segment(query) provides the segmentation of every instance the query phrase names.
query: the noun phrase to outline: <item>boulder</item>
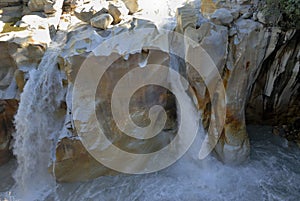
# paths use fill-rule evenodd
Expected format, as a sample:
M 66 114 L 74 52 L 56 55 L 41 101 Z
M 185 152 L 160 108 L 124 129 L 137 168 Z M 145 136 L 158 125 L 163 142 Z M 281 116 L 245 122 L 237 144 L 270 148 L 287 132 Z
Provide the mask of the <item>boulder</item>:
M 142 8 L 140 8 L 140 4 L 139 1 L 141 0 L 122 0 L 125 4 L 130 13 L 133 14 L 137 12 Z
M 233 17 L 231 13 L 228 9 L 222 8 L 218 9 L 211 15 L 211 21 L 215 23 L 215 24 L 224 25 L 228 25 L 233 22 Z
M 28 9 L 29 7 L 30 11 L 35 12 L 40 11 L 44 11 L 44 9 L 45 5 L 49 5 L 50 6 L 54 4 L 55 2 L 55 0 L 30 0 L 28 3 Z
M 105 175 L 114 175 L 118 173 L 104 166 L 91 156 L 82 144 L 80 140 L 67 138 L 63 138 L 58 142 L 56 149 L 56 158 L 55 162 L 49 169 L 55 176 L 57 181 L 62 182 L 66 182 L 85 181 L 89 180 Z
M 149 109 L 153 105 L 160 105 L 164 107 L 168 117 L 162 133 L 160 133 L 152 139 L 146 140 L 138 140 L 128 136 L 120 130 L 113 119 L 110 107 L 112 93 L 118 81 L 127 73 L 131 76 L 135 76 L 130 71 L 142 64 L 154 63 L 164 65 L 168 65 L 169 59 L 169 54 L 156 50 L 144 52 L 141 49 L 141 53 L 134 53 L 124 57 L 123 53 L 119 55 L 117 60 L 112 64 L 101 79 L 97 93 L 102 95 L 96 97 L 96 109 L 97 117 L 100 121 L 101 127 L 110 140 L 121 149 L 133 153 L 148 153 L 159 149 L 167 145 L 174 136 L 174 133 L 177 127 L 176 120 L 176 103 L 173 95 L 168 93 L 165 88 L 155 86 L 141 87 L 131 98 L 129 111 L 132 119 L 137 125 L 144 126 L 148 125 L 149 121 L 148 115 Z M 61 133 L 62 136 L 56 147 L 56 161 L 53 161 L 53 167 L 56 179 L 64 182 L 79 181 L 86 180 L 100 176 L 115 174 L 118 173 L 107 168 L 96 160 L 90 153 L 89 147 L 84 147 L 78 138 L 77 133 L 74 127 L 74 123 L 81 125 L 85 124 L 82 120 L 78 119 L 73 120 L 67 115 L 66 117 L 65 132 Z M 73 85 L 78 72 L 82 64 L 87 58 L 91 59 L 91 56 L 97 60 L 107 60 L 107 56 L 95 56 L 89 55 L 92 51 L 96 54 L 100 54 L 101 50 L 96 48 L 104 40 L 109 38 L 130 28 L 135 29 L 128 23 L 128 28 L 112 29 L 108 32 L 99 30 L 97 34 L 91 27 L 81 27 L 69 34 L 70 37 L 61 55 L 60 68 L 65 70 L 68 82 L 68 90 L 66 102 L 68 114 L 71 112 Z M 133 24 L 139 24 L 138 28 L 142 30 L 145 27 L 156 26 L 146 21 L 138 20 Z M 136 40 L 148 41 L 147 37 L 151 37 L 147 35 L 142 35 Z M 117 107 L 122 107 L 124 103 L 121 96 L 117 103 Z M 113 51 L 126 51 L 123 49 L 112 49 L 107 49 L 108 52 Z M 149 79 L 156 74 L 151 73 L 143 79 Z M 164 83 L 168 74 L 161 74 Z M 123 47 L 123 44 L 127 44 L 126 40 L 121 42 L 119 47 Z M 84 97 L 81 101 L 83 105 L 87 104 Z M 154 122 L 160 122 L 160 114 Z M 131 46 L 124 45 L 124 48 L 131 48 Z M 88 75 L 87 79 L 91 79 L 92 75 Z M 96 122 L 92 122 L 91 125 L 96 125 Z M 121 122 L 122 125 L 127 122 Z M 98 140 L 94 139 L 95 143 Z
M 86 5 L 86 6 L 77 7 L 74 11 L 75 16 L 79 19 L 84 22 L 89 22 L 90 20 L 97 11 L 90 5 Z
M 125 16 L 128 15 L 129 11 L 126 7 L 124 3 L 120 1 L 117 2 L 111 3 L 110 3 L 108 7 L 108 11 L 109 13 L 113 18 L 114 19 L 113 23 L 115 24 L 119 23 L 122 19 L 124 19 Z
M 92 18 L 90 21 L 91 25 L 94 27 L 102 29 L 107 29 L 109 25 L 111 25 L 113 21 L 113 17 L 109 14 L 103 14 Z

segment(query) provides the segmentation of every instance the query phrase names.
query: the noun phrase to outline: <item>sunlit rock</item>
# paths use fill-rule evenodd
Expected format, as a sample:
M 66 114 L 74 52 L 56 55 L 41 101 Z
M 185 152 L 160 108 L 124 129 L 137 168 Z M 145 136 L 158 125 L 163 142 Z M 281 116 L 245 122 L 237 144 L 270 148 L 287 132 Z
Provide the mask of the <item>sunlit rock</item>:
M 216 3 L 212 0 L 201 0 L 201 7 L 200 9 L 201 13 L 205 16 L 209 16 L 214 13 L 217 8 Z
M 129 11 L 126 7 L 124 3 L 121 1 L 117 1 L 119 2 L 114 2 L 109 4 L 108 9 L 109 14 L 112 15 L 112 16 L 114 20 L 113 22 L 116 24 L 120 22 L 127 14 L 128 16 Z
M 146 153 L 156 151 L 167 145 L 174 136 L 174 132 L 176 129 L 176 106 L 174 100 L 174 96 L 164 88 L 156 86 L 141 87 L 131 98 L 129 110 L 132 119 L 138 126 L 147 126 L 149 122 L 148 112 L 152 105 L 160 105 L 164 107 L 168 118 L 162 132 L 152 139 L 146 140 L 139 140 L 128 136 L 119 129 L 111 113 L 112 94 L 119 80 L 128 72 L 130 77 L 135 75 L 129 72 L 135 68 L 140 68 L 148 64 L 154 63 L 164 65 L 168 65 L 169 59 L 169 54 L 156 50 L 144 51 L 141 49 L 139 53 L 124 55 L 119 55 L 119 57 L 109 68 L 101 79 L 97 93 L 102 95 L 96 97 L 96 107 L 97 119 L 102 119 L 99 123 L 104 132 L 114 144 L 124 150 L 134 153 Z M 56 159 L 53 165 L 54 174 L 57 180 L 66 182 L 91 179 L 92 178 L 105 175 L 115 174 L 115 171 L 110 170 L 100 163 L 87 152 L 88 147 L 84 147 L 77 138 L 77 134 L 72 122 L 65 125 L 67 133 L 62 133 L 62 139 L 58 142 L 56 150 Z M 89 53 L 99 45 L 100 45 L 102 40 L 107 40 L 117 32 L 128 30 L 124 28 L 111 29 L 110 32 L 100 31 L 99 34 L 87 26 L 73 31 L 67 43 L 61 56 L 60 68 L 65 69 L 68 81 L 69 88 L 67 96 L 72 98 L 72 89 L 76 76 L 84 61 L 88 59 Z M 152 23 L 142 20 L 138 20 L 139 27 L 135 27 L 142 30 L 145 27 L 155 27 Z M 151 38 L 152 36 L 146 33 L 135 40 L 147 41 L 147 37 Z M 67 98 L 66 102 L 67 106 L 67 111 L 71 111 L 72 100 Z M 106 56 L 93 56 L 95 61 L 106 60 Z M 115 102 L 119 108 L 125 107 L 120 96 L 120 101 Z M 76 124 L 84 125 L 84 119 L 74 119 Z M 168 75 L 167 74 L 160 74 L 163 82 L 165 82 Z M 145 79 L 154 79 L 155 74 L 150 73 Z M 161 114 L 155 120 L 156 124 L 160 125 Z M 85 99 L 79 100 L 83 105 L 89 104 Z M 131 48 L 139 48 L 121 45 L 120 47 Z M 106 49 L 107 53 L 117 49 Z M 126 125 L 126 118 L 120 125 Z M 83 168 L 86 169 L 86 173 L 79 170 Z M 120 52 L 127 51 L 126 49 L 119 49 Z M 98 122 L 93 122 L 89 125 L 96 125 Z M 86 116 L 92 115 L 87 113 L 82 115 Z M 65 122 L 71 122 L 74 120 L 69 120 Z M 104 33 L 108 34 L 103 38 Z M 97 51 L 104 51 L 101 48 Z M 125 39 L 124 44 L 128 43 Z M 94 146 L 102 146 L 98 144 Z M 95 143 L 98 140 L 94 139 Z
M 138 12 L 141 8 L 140 7 L 140 1 L 142 0 L 122 0 L 125 4 L 131 14 Z
M 92 18 L 90 21 L 91 25 L 94 27 L 102 29 L 106 29 L 111 25 L 113 21 L 113 17 L 109 14 L 103 14 Z
M 215 149 L 216 154 L 218 158 L 227 163 L 234 164 L 240 163 L 246 161 L 249 155 L 249 142 L 246 129 L 245 109 L 248 102 L 247 98 L 251 93 L 251 87 L 256 80 L 265 58 L 270 56 L 270 52 L 274 51 L 277 38 L 278 29 L 274 28 L 270 31 L 261 24 L 252 20 L 248 20 L 240 19 L 235 22 L 237 31 L 233 32 L 228 32 L 226 27 L 219 26 L 209 23 L 202 23 L 197 30 L 192 25 L 185 28 L 181 27 L 177 28 L 178 30 L 183 29 L 184 34 L 199 42 L 214 61 L 223 80 L 226 91 L 226 122 L 218 143 Z M 208 97 L 206 87 L 201 79 L 200 75 L 195 72 L 187 65 L 187 71 L 192 87 L 191 93 L 197 97 L 198 101 L 198 107 L 204 111 L 203 116 L 204 125 L 208 125 L 209 121 L 211 103 Z M 193 47 L 186 53 L 188 58 L 189 52 L 193 53 Z M 183 23 L 179 21 L 178 26 L 182 26 Z M 229 34 L 234 37 L 229 39 Z M 267 42 L 265 38 L 271 38 Z M 290 69 L 298 69 L 294 67 Z M 232 16 L 229 21 L 232 21 Z

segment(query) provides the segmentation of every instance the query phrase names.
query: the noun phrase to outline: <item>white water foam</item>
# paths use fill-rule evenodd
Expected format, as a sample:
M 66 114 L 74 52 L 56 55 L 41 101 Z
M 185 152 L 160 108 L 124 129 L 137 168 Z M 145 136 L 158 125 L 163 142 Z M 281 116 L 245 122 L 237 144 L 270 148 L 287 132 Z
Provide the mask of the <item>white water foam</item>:
M 242 200 L 253 201 L 262 200 L 271 201 L 296 201 L 300 196 L 300 151 L 294 143 L 286 147 L 287 142 L 283 139 L 272 135 L 270 127 L 255 127 L 251 126 L 249 131 L 251 135 L 252 148 L 251 159 L 248 163 L 238 167 L 232 167 L 224 165 L 212 157 L 209 157 L 202 161 L 197 158 L 201 139 L 196 140 L 192 147 L 186 155 L 171 167 L 156 173 L 144 175 L 125 175 L 101 177 L 92 181 L 58 185 L 57 200 L 71 201 L 76 200 L 96 200 L 105 201 L 109 200 L 128 201 L 224 201 L 238 201 Z M 200 130 L 200 135 L 205 131 Z
M 18 167 L 15 173 L 14 177 L 16 181 L 15 191 L 18 197 L 22 198 L 22 200 L 34 200 L 50 193 L 55 187 L 55 182 L 53 178 L 49 173 L 48 168 L 50 162 L 52 151 L 56 143 L 59 133 L 58 131 L 62 128 L 62 124 L 64 115 L 59 110 L 61 103 L 64 99 L 64 92 L 62 84 L 62 75 L 59 70 L 57 64 L 57 58 L 61 50 L 61 47 L 64 43 L 65 33 L 60 33 L 55 41 L 51 43 L 42 60 L 39 65 L 38 69 L 30 72 L 30 78 L 27 83 L 21 96 L 20 104 L 15 119 L 16 132 L 14 136 L 15 141 L 13 150 L 18 162 Z

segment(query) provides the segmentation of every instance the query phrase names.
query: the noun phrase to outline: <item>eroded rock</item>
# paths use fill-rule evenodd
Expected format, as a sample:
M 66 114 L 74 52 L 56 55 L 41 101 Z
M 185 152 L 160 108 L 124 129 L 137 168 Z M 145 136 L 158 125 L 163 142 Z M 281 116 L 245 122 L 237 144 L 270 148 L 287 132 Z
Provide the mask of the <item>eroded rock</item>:
M 164 107 L 167 113 L 167 121 L 163 131 L 152 139 L 146 140 L 139 140 L 125 135 L 117 126 L 110 109 L 112 93 L 118 82 L 127 72 L 131 78 L 134 74 L 130 72 L 139 65 L 143 64 L 154 63 L 163 65 L 167 65 L 169 61 L 169 55 L 163 52 L 153 50 L 144 53 L 141 48 L 141 53 L 128 54 L 125 59 L 124 55 L 119 55 L 117 60 L 112 64 L 101 79 L 97 93 L 102 95 L 96 97 L 97 118 L 103 120 L 100 123 L 103 130 L 110 140 L 121 149 L 125 150 L 132 153 L 146 153 L 155 151 L 167 145 L 174 136 L 174 132 L 177 128 L 176 119 L 176 109 L 174 96 L 168 93 L 165 88 L 153 86 L 143 87 L 132 96 L 129 109 L 131 117 L 136 124 L 142 126 L 146 126 L 149 122 L 148 112 L 151 105 L 160 105 Z M 116 172 L 108 169 L 94 159 L 86 149 L 77 138 L 77 134 L 75 130 L 72 126 L 74 122 L 78 125 L 85 125 L 84 120 L 75 118 L 73 123 L 69 123 L 65 125 L 67 129 L 70 133 L 61 135 L 69 137 L 63 137 L 57 145 L 56 154 L 56 160 L 54 164 L 55 175 L 57 180 L 66 182 L 91 179 L 92 178 L 105 175 L 115 174 Z M 103 49 L 94 50 L 103 40 L 108 39 L 117 33 L 123 32 L 119 29 L 111 29 L 110 32 L 104 31 L 99 31 L 100 35 L 87 26 L 86 27 L 75 30 L 69 39 L 61 58 L 61 68 L 65 69 L 68 80 L 69 88 L 67 97 L 71 97 L 72 93 L 72 87 L 77 74 L 83 62 L 88 58 L 89 54 L 93 49 L 95 54 L 101 55 L 89 57 L 89 59 L 95 59 L 95 61 L 106 61 L 108 56 L 101 56 Z M 146 21 L 141 20 L 136 22 L 141 30 L 145 27 L 155 27 L 153 24 Z M 135 40 L 148 41 L 144 38 L 149 36 L 149 41 L 152 36 L 146 33 Z M 67 106 L 67 111 L 71 111 L 72 100 L 67 98 L 66 102 Z M 121 96 L 116 103 L 119 108 L 123 107 L 124 103 Z M 166 82 L 168 74 L 160 74 L 162 82 Z M 159 126 L 162 117 L 159 115 L 155 121 Z M 150 73 L 145 79 L 154 79 L 150 76 L 158 76 Z M 106 53 L 115 50 L 112 45 L 111 49 L 105 49 Z M 83 105 L 87 104 L 83 98 L 81 101 Z M 126 48 L 139 48 L 125 45 Z M 87 172 L 80 171 L 83 167 Z M 121 122 L 121 125 L 126 124 L 126 122 Z M 103 38 L 104 32 L 107 35 Z M 74 49 L 70 50 L 69 45 Z M 65 122 L 72 122 L 72 119 Z M 96 125 L 93 122 L 89 125 Z M 127 28 L 122 28 L 124 32 Z M 126 39 L 123 43 L 127 43 Z M 125 49 L 119 51 L 126 51 Z
M 274 44 L 278 39 L 276 35 L 279 29 L 274 28 L 270 30 L 266 28 L 260 23 L 246 19 L 239 19 L 235 22 L 235 26 L 236 31 L 232 30 L 229 33 L 226 27 L 215 25 L 210 22 L 201 24 L 200 28 L 195 29 L 193 24 L 184 28 L 180 20 L 189 18 L 181 17 L 179 21 L 177 30 L 183 30 L 184 34 L 199 42 L 204 49 L 211 57 L 214 61 L 223 79 L 226 92 L 226 120 L 223 131 L 220 137 L 218 144 L 215 148 L 215 152 L 218 158 L 226 163 L 237 164 L 246 161 L 249 156 L 250 147 L 246 129 L 245 110 L 251 90 L 251 86 L 256 80 L 264 59 L 270 55 L 275 49 Z M 197 97 L 199 109 L 204 111 L 203 116 L 204 125 L 208 125 L 209 121 L 211 102 L 209 99 L 206 87 L 199 75 L 187 65 L 186 70 L 192 89 L 190 93 Z M 194 47 L 190 47 L 185 56 L 193 55 Z M 231 22 L 233 18 L 231 16 L 227 23 Z M 266 41 L 267 37 L 271 40 Z M 230 34 L 233 38 L 229 38 Z

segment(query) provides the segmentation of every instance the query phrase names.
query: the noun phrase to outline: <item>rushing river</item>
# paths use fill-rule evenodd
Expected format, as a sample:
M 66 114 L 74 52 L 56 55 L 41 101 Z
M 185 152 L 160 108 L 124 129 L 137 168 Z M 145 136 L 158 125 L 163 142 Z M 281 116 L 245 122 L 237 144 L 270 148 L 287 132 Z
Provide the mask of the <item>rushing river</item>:
M 248 163 L 238 167 L 232 167 L 223 165 L 212 157 L 210 157 L 203 161 L 197 160 L 197 140 L 193 145 L 186 155 L 171 167 L 156 173 L 144 175 L 121 175 L 117 176 L 101 177 L 92 181 L 86 182 L 67 184 L 58 184 L 52 189 L 48 189 L 52 192 L 45 200 L 69 201 L 80 200 L 98 200 L 102 201 L 115 200 L 126 200 L 131 201 L 135 200 L 164 201 L 184 201 L 241 200 L 250 201 L 267 200 L 298 201 L 300 196 L 300 150 L 295 144 L 287 142 L 285 139 L 272 135 L 269 127 L 250 126 L 249 130 L 251 142 L 251 158 Z M 14 193 L 9 190 L 13 185 L 12 173 L 16 167 L 16 163 L 12 161 L 6 165 L 0 167 L 0 177 L 1 181 L 0 186 L 0 200 L 14 200 Z M 29 192 L 35 194 L 40 192 Z

